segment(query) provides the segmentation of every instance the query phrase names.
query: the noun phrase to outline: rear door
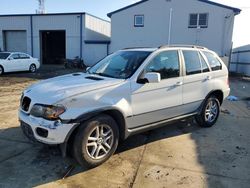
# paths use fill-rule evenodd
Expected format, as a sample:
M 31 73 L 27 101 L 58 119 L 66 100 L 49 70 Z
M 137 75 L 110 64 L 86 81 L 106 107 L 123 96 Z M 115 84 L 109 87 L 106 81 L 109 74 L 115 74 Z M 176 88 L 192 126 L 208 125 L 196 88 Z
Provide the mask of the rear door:
M 185 112 L 190 113 L 191 113 L 197 110 L 200 105 L 205 98 L 212 89 L 212 80 L 211 71 L 207 63 L 204 59 L 200 52 L 196 50 L 182 50 L 183 57 L 184 63 L 184 68 L 186 76 L 184 77 L 183 94 L 183 103 L 184 107 L 187 111 Z
M 152 83 L 140 84 L 135 81 L 132 81 L 131 86 L 132 91 L 131 96 L 131 100 L 132 106 L 133 116 L 128 119 L 129 128 L 134 128 L 164 120 L 177 116 L 181 114 L 182 96 L 182 88 L 183 78 L 181 75 L 181 67 L 179 59 L 179 55 L 178 50 L 170 50 L 161 52 L 151 59 L 151 60 L 144 70 L 144 73 L 149 72 L 157 72 L 161 74 L 161 79 L 160 83 Z
M 32 60 L 31 60 L 30 56 L 24 53 L 20 53 L 19 55 L 20 59 L 20 62 L 21 70 L 29 70 L 30 65 Z

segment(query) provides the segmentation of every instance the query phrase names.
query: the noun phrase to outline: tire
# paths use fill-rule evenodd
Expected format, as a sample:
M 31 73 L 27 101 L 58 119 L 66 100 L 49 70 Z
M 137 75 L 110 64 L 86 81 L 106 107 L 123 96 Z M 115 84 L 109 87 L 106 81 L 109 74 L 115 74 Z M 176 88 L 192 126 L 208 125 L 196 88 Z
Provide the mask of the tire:
M 0 75 L 3 75 L 4 74 L 4 70 L 2 66 L 0 66 Z
M 114 119 L 110 116 L 106 115 L 100 115 L 82 124 L 79 128 L 75 137 L 73 145 L 73 154 L 76 160 L 81 166 L 89 168 L 93 168 L 103 163 L 109 159 L 113 154 L 118 146 L 119 136 L 119 132 L 117 124 Z M 104 134 L 101 137 L 101 129 Z
M 37 70 L 36 65 L 35 64 L 31 64 L 29 70 L 31 73 L 35 73 Z
M 196 121 L 197 122 L 199 126 L 204 127 L 211 127 L 216 123 L 220 113 L 220 103 L 218 99 L 214 96 L 210 96 L 205 102 L 203 106 L 200 114 L 195 117 Z

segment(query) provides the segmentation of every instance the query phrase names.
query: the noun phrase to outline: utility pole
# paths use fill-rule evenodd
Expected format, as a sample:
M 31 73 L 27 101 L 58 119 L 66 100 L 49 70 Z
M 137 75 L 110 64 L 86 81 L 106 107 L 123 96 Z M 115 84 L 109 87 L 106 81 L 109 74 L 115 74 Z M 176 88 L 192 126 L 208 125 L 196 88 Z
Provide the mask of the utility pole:
M 168 35 L 168 45 L 170 45 L 171 41 L 171 37 L 172 23 L 172 18 L 173 10 L 171 7 L 169 15 L 169 22 Z

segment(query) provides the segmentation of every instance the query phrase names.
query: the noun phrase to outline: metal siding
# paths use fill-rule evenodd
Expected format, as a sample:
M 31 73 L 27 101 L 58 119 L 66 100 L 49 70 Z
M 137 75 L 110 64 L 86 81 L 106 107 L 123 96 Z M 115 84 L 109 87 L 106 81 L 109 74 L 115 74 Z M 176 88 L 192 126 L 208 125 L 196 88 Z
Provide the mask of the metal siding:
M 205 46 L 215 51 L 220 55 L 228 55 L 231 47 L 234 17 L 234 12 L 231 10 L 219 7 L 194 0 L 186 0 L 184 3 L 183 0 L 174 0 L 170 1 L 162 0 L 150 0 L 127 9 L 112 15 L 112 21 L 111 52 L 127 47 L 139 46 L 156 47 L 168 43 L 168 36 L 169 14 L 171 7 L 173 10 L 171 35 L 171 44 L 196 44 Z M 188 28 L 189 13 L 209 13 L 208 24 L 208 28 L 202 29 L 192 29 Z M 144 27 L 134 27 L 134 14 L 143 14 L 145 18 Z M 225 16 L 229 15 L 232 17 L 225 23 Z
M 250 76 L 250 45 L 245 45 L 247 46 L 244 46 L 237 48 L 234 49 L 232 54 L 231 58 L 230 71 L 240 73 L 242 73 L 248 76 Z
M 30 24 L 30 17 L 28 16 L 21 16 L 15 17 L 17 16 L 13 16 L 11 17 L 0 17 L 0 47 L 3 51 L 4 47 L 4 40 L 3 31 L 26 31 L 26 40 L 25 45 L 26 43 L 26 49 L 27 53 L 31 54 L 31 47 Z
M 80 55 L 80 47 L 79 43 L 80 39 L 80 14 L 78 15 L 61 15 L 41 16 L 33 16 L 33 33 L 34 41 L 33 39 L 34 45 L 34 56 L 36 57 L 40 57 L 40 31 L 49 30 L 65 30 L 66 32 L 66 58 L 70 59 Z
M 27 35 L 26 31 L 4 31 L 4 35 L 5 51 L 14 52 L 22 52 L 27 53 Z
M 107 45 L 109 44 L 84 44 L 84 48 L 85 50 L 83 56 L 84 61 L 87 66 L 92 66 L 98 62 L 100 60 L 106 56 L 107 56 Z
M 105 41 L 110 40 L 111 32 L 111 27 L 109 22 L 103 20 L 87 14 L 85 16 L 85 40 L 96 40 L 100 41 L 103 40 Z
M 27 51 L 30 55 L 32 52 L 31 47 L 33 43 L 33 56 L 40 59 L 40 31 L 49 30 L 66 30 L 66 58 L 73 58 L 80 55 L 82 53 L 84 60 L 90 65 L 107 55 L 107 44 L 85 44 L 84 40 L 91 41 L 103 41 L 107 42 L 110 38 L 110 23 L 94 16 L 90 15 L 85 19 L 86 14 L 82 13 L 82 21 L 80 24 L 81 18 L 81 13 L 77 14 L 43 15 L 32 15 L 32 21 L 31 19 L 31 15 L 21 16 L 6 16 L 0 17 L 0 48 L 3 49 L 3 42 L 2 30 L 25 30 L 27 34 Z M 33 41 L 30 39 L 33 34 Z M 31 22 L 33 26 L 31 28 Z M 82 33 L 82 39 L 81 36 L 81 31 Z M 31 34 L 31 29 L 33 31 Z

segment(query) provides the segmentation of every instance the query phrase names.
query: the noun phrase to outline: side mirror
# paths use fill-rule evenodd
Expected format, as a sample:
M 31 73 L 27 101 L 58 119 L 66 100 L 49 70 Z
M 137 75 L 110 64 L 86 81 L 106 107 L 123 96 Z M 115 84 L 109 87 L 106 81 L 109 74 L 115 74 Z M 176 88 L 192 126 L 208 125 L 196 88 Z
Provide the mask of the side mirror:
M 146 73 L 143 78 L 139 79 L 138 82 L 139 83 L 143 84 L 148 83 L 160 83 L 161 79 L 161 77 L 160 73 L 152 72 L 148 72 L 150 73 Z
M 13 58 L 11 57 L 9 57 L 8 60 L 13 60 Z
M 87 71 L 92 67 L 87 67 L 86 70 Z

